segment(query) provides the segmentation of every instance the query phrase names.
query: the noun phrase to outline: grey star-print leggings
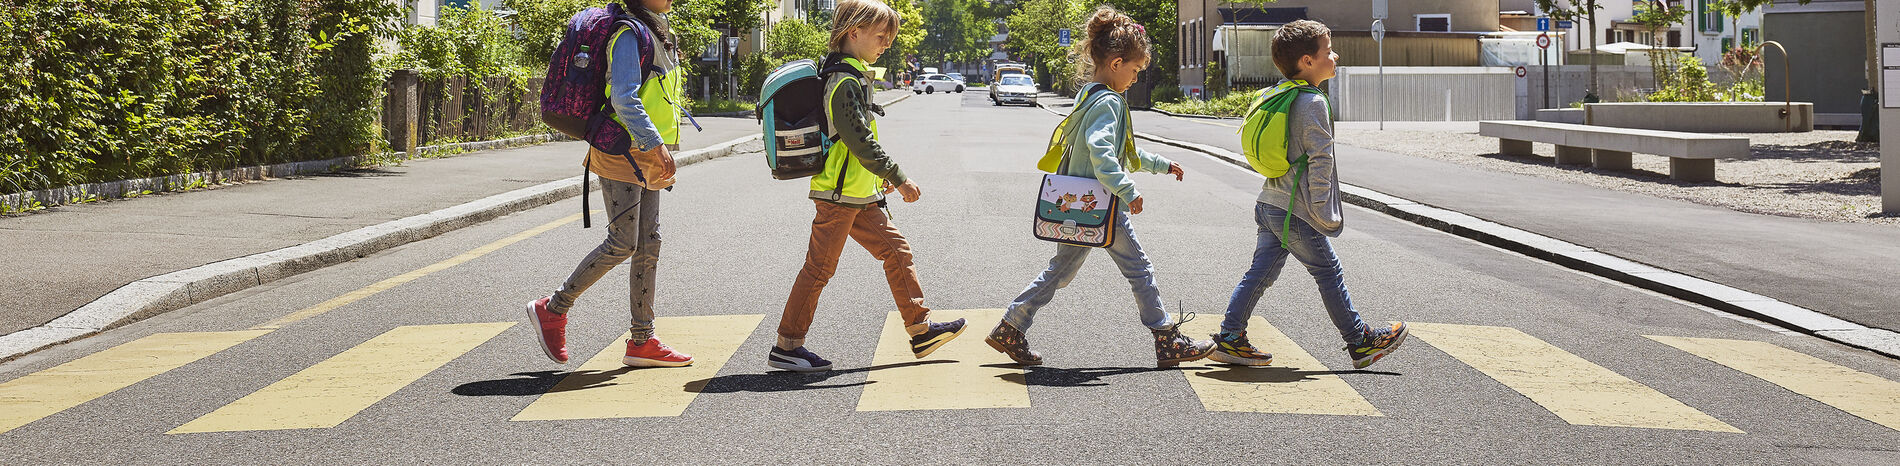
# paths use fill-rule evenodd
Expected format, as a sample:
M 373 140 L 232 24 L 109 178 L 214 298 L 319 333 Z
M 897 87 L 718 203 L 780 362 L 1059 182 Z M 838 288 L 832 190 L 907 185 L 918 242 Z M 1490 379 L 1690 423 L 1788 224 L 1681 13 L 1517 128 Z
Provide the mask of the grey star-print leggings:
M 606 239 L 586 256 L 554 295 L 549 306 L 551 312 L 566 313 L 583 292 L 621 262 L 632 259 L 629 269 L 631 324 L 631 339 L 637 342 L 652 337 L 654 316 L 652 297 L 655 284 L 655 273 L 662 241 L 658 229 L 660 191 L 650 190 L 634 184 L 600 178 L 601 190 L 609 216 Z

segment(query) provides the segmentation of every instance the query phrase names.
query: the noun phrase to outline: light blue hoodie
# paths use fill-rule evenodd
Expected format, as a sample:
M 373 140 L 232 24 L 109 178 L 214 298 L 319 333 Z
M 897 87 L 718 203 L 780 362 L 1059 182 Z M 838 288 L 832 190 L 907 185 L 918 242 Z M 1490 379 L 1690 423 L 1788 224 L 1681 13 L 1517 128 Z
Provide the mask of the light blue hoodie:
M 1140 194 L 1128 172 L 1137 170 L 1152 173 L 1166 173 L 1172 162 L 1162 156 L 1137 148 L 1130 153 L 1125 149 L 1133 135 L 1132 125 L 1123 95 L 1103 89 L 1096 102 L 1087 108 L 1078 108 L 1083 114 L 1071 131 L 1076 131 L 1068 141 L 1069 162 L 1058 170 L 1058 174 L 1094 178 L 1122 201 L 1119 209 L 1127 211 L 1127 203 L 1139 198 Z M 1079 106 L 1085 99 L 1083 93 L 1098 83 L 1082 85 L 1075 97 Z M 1076 156 L 1087 153 L 1086 157 Z

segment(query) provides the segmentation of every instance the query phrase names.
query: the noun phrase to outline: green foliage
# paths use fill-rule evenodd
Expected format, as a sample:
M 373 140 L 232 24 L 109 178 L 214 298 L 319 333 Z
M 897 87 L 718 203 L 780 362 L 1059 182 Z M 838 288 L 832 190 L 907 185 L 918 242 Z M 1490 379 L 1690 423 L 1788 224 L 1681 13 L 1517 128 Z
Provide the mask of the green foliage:
M 926 36 L 930 25 L 924 23 L 920 6 L 913 0 L 883 0 L 900 14 L 902 25 L 893 45 L 885 51 L 875 65 L 895 71 L 909 68 L 907 58 L 918 52 L 920 45 Z
M 1718 101 L 1716 94 L 1717 86 L 1709 82 L 1707 71 L 1700 60 L 1689 54 L 1681 54 L 1677 59 L 1677 70 L 1673 75 L 1673 79 L 1661 84 L 1656 92 L 1649 94 L 1648 100 L 1654 102 L 1705 102 Z
M 13 0 L 0 14 L 0 191 L 13 192 L 101 181 L 330 157 L 362 151 L 378 137 L 372 125 L 380 75 L 367 64 L 376 37 L 389 35 L 401 11 L 385 0 Z
M 1206 79 L 1205 87 L 1208 95 L 1212 98 L 1222 98 L 1228 96 L 1229 92 L 1228 83 L 1224 66 L 1218 61 L 1211 61 L 1204 67 Z
M 924 0 L 922 7 L 924 38 L 918 46 L 918 55 L 924 62 L 933 63 L 946 61 L 957 62 L 967 62 L 987 57 L 990 51 L 989 40 L 995 33 L 995 26 L 991 21 L 979 19 L 975 13 L 983 9 L 983 0 Z
M 730 100 L 718 98 L 692 102 L 691 111 L 697 114 L 700 113 L 706 114 L 738 112 L 752 110 L 757 106 L 756 102 L 745 100 Z
M 1018 53 L 1018 58 L 1047 75 L 1054 82 L 1059 84 L 1058 89 L 1066 89 L 1068 84 L 1076 79 L 1073 63 L 1069 56 L 1070 48 L 1057 45 L 1058 29 L 1068 28 L 1079 30 L 1081 22 L 1095 4 L 1079 0 L 1027 0 L 1008 19 L 1009 36 L 1007 46 Z
M 1180 102 L 1186 97 L 1179 86 L 1173 85 L 1157 85 L 1153 90 L 1151 98 L 1156 105 L 1164 103 L 1173 103 Z
M 444 7 L 434 26 L 410 25 L 397 34 L 399 52 L 379 58 L 378 66 L 386 70 L 407 69 L 416 71 L 420 78 L 424 111 L 421 139 L 423 145 L 445 143 L 448 139 L 438 131 L 446 129 L 451 133 L 463 133 L 475 129 L 468 124 L 476 111 L 485 111 L 484 120 L 495 123 L 486 133 L 462 135 L 477 138 L 502 135 L 505 130 L 510 110 L 519 108 L 519 103 L 539 97 L 526 95 L 528 80 L 540 78 L 547 65 L 544 58 L 536 59 L 529 56 L 524 42 L 516 37 L 512 24 L 492 11 L 476 8 Z M 433 104 L 449 99 L 450 79 L 463 78 L 466 88 L 462 119 L 445 122 L 441 106 Z
M 564 37 L 567 22 L 573 15 L 586 8 L 598 6 L 602 2 L 586 0 L 506 0 L 504 4 L 516 12 L 512 19 L 520 32 L 523 65 L 545 67 L 559 43 Z
M 1257 94 L 1257 90 L 1249 89 L 1206 100 L 1188 99 L 1182 99 L 1178 102 L 1162 102 L 1158 97 L 1155 108 L 1174 113 L 1234 117 L 1242 116 L 1247 106 Z
M 812 24 L 802 21 L 783 21 L 773 25 L 767 34 L 768 52 L 769 56 L 782 62 L 800 59 L 820 59 L 827 53 L 828 34 Z

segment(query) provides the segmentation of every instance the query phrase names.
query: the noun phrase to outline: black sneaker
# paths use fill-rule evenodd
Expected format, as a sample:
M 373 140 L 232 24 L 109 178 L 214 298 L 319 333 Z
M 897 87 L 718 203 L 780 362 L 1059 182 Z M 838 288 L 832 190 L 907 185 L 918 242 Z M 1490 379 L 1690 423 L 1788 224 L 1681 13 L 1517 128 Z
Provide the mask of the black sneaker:
M 1363 369 L 1389 354 L 1403 342 L 1408 334 L 1406 327 L 1403 322 L 1393 323 L 1390 328 L 1372 331 L 1363 342 L 1356 344 L 1349 344 L 1344 348 L 1352 359 L 1353 364 L 1356 369 Z
M 1193 340 L 1181 334 L 1178 330 L 1179 326 L 1193 318 L 1193 313 L 1188 313 L 1183 319 L 1163 329 L 1151 329 L 1155 339 L 1155 348 L 1157 359 L 1157 367 L 1166 368 L 1176 366 L 1181 363 L 1195 361 L 1206 357 L 1215 350 L 1215 344 L 1211 341 L 1199 341 Z
M 928 329 L 922 333 L 911 337 L 911 348 L 916 358 L 924 358 L 942 346 L 961 334 L 965 327 L 965 320 L 960 318 L 954 321 L 942 323 L 927 322 Z
M 1044 362 L 1038 353 L 1028 348 L 1026 337 L 1022 332 L 1006 322 L 1001 322 L 984 341 L 998 351 L 1005 354 L 1018 364 L 1024 366 L 1040 365 Z
M 814 354 L 802 346 L 789 351 L 780 349 L 774 346 L 768 356 L 768 366 L 775 368 L 799 372 L 811 372 L 826 371 L 831 369 L 832 363 Z
M 1244 332 L 1223 332 L 1212 335 L 1214 341 L 1216 345 L 1216 351 L 1209 355 L 1209 359 L 1223 363 L 1247 366 L 1265 366 L 1271 363 L 1272 357 L 1270 353 L 1262 352 L 1251 345 Z

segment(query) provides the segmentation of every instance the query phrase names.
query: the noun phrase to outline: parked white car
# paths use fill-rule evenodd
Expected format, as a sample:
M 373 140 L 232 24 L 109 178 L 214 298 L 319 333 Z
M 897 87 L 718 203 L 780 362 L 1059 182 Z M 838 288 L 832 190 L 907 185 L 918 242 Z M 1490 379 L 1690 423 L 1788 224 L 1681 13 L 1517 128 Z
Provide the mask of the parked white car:
M 1013 103 L 1027 104 L 1033 106 L 1037 104 L 1037 95 L 1039 91 L 1031 76 L 1021 74 L 1002 75 L 999 81 L 990 86 L 990 97 L 997 106 Z
M 926 74 L 916 80 L 913 86 L 913 91 L 918 94 L 933 93 L 938 91 L 962 93 L 964 89 L 964 84 L 945 75 L 941 74 Z

